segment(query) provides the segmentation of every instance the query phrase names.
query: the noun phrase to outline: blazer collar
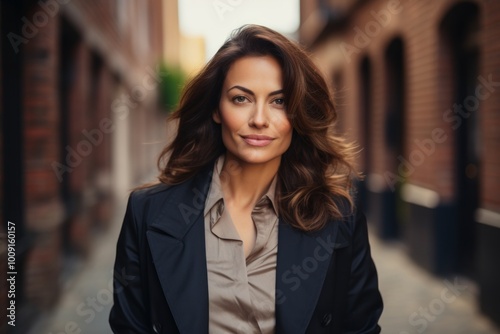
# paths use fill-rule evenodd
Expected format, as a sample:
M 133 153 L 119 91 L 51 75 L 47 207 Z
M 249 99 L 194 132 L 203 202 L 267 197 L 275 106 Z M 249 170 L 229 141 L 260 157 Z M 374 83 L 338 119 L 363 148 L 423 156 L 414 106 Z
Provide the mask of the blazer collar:
M 162 289 L 180 333 L 208 333 L 208 291 L 203 212 L 212 176 L 213 164 L 195 177 L 179 185 L 171 187 L 166 193 L 166 197 L 159 212 L 148 227 L 147 238 L 154 263 Z M 278 234 L 278 249 L 276 275 L 276 333 L 304 333 L 315 309 L 334 250 L 349 245 L 348 239 L 339 234 L 338 222 L 333 222 L 320 231 L 313 233 L 306 233 L 299 231 L 280 219 Z

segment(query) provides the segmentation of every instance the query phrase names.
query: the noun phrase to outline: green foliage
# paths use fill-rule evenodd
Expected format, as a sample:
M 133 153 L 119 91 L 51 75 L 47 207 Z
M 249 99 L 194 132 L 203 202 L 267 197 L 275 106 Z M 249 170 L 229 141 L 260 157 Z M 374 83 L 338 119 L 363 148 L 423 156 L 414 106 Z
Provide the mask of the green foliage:
M 169 112 L 173 111 L 178 105 L 182 89 L 186 79 L 186 77 L 182 70 L 178 67 L 171 66 L 166 64 L 161 64 L 160 69 L 159 76 L 161 80 L 159 87 L 160 89 L 160 101 L 162 106 Z

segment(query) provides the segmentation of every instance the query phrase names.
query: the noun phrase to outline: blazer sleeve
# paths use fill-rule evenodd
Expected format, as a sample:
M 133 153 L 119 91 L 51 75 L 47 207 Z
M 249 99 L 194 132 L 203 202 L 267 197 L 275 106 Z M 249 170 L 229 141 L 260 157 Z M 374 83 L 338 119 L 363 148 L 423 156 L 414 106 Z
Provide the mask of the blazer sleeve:
M 378 287 L 378 281 L 376 269 L 373 261 L 371 255 L 368 237 L 367 225 L 365 216 L 361 213 L 356 213 L 350 223 L 353 232 L 352 239 L 352 255 L 351 270 L 347 300 L 347 309 L 345 313 L 343 333 L 380 333 L 380 329 L 378 322 L 383 309 L 383 302 Z
M 145 272 L 141 266 L 141 252 L 144 248 L 142 240 L 144 240 L 141 230 L 141 226 L 138 225 L 137 213 L 135 208 L 134 193 L 132 193 L 129 198 L 126 212 L 117 245 L 116 257 L 114 267 L 113 291 L 114 303 L 110 313 L 109 321 L 111 328 L 114 333 L 151 333 L 151 328 L 145 301 L 145 296 L 141 274 Z

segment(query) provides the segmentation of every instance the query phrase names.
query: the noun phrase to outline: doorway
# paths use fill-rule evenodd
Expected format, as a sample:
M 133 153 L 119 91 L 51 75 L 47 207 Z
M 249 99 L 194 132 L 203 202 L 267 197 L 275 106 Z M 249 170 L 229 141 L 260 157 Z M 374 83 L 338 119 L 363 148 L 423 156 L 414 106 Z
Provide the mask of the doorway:
M 371 153 L 370 145 L 371 133 L 371 121 L 372 89 L 372 65 L 367 55 L 361 59 L 359 70 L 360 86 L 359 84 L 360 107 L 359 113 L 360 145 L 362 150 L 360 155 L 362 160 L 361 169 L 362 172 L 365 177 L 370 175 Z M 359 182 L 358 191 L 358 207 L 364 212 L 368 212 L 369 205 L 368 200 L 368 191 L 365 178 L 365 180 Z
M 399 38 L 395 38 L 389 44 L 386 49 L 384 57 L 386 81 L 386 105 L 384 125 L 385 142 L 386 148 L 390 156 L 390 164 L 389 169 L 394 175 L 398 175 L 397 182 L 395 182 L 386 194 L 383 217 L 384 223 L 384 235 L 388 238 L 394 239 L 399 237 L 405 220 L 405 206 L 401 196 L 402 181 L 406 175 L 400 175 L 398 170 L 399 164 L 398 157 L 405 157 L 405 81 L 404 48 L 403 41 Z
M 457 223 L 457 271 L 470 277 L 474 278 L 475 238 L 476 233 L 474 215 L 479 203 L 479 166 L 480 162 L 479 145 L 479 127 L 478 123 L 479 103 L 475 105 L 470 105 L 471 97 L 475 97 L 475 90 L 478 83 L 479 65 L 479 43 L 478 39 L 479 23 L 479 10 L 477 5 L 473 3 L 462 3 L 453 7 L 444 17 L 440 25 L 440 34 L 444 48 L 444 61 L 449 61 L 450 78 L 448 82 L 452 107 L 457 106 L 464 111 L 460 115 L 460 122 L 456 123 L 454 130 L 455 144 L 454 151 L 455 199 Z

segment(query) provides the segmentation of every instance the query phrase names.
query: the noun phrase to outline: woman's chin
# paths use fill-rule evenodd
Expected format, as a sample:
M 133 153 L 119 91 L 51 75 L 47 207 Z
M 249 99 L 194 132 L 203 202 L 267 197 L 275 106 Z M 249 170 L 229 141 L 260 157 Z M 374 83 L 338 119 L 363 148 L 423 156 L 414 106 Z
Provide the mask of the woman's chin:
M 242 164 L 254 165 L 258 165 L 273 164 L 281 160 L 281 155 L 273 155 L 265 154 L 265 152 L 261 152 L 257 153 L 253 152 L 248 154 L 235 154 L 237 155 L 231 153 L 225 157 L 229 157 L 229 159 L 234 160 Z

